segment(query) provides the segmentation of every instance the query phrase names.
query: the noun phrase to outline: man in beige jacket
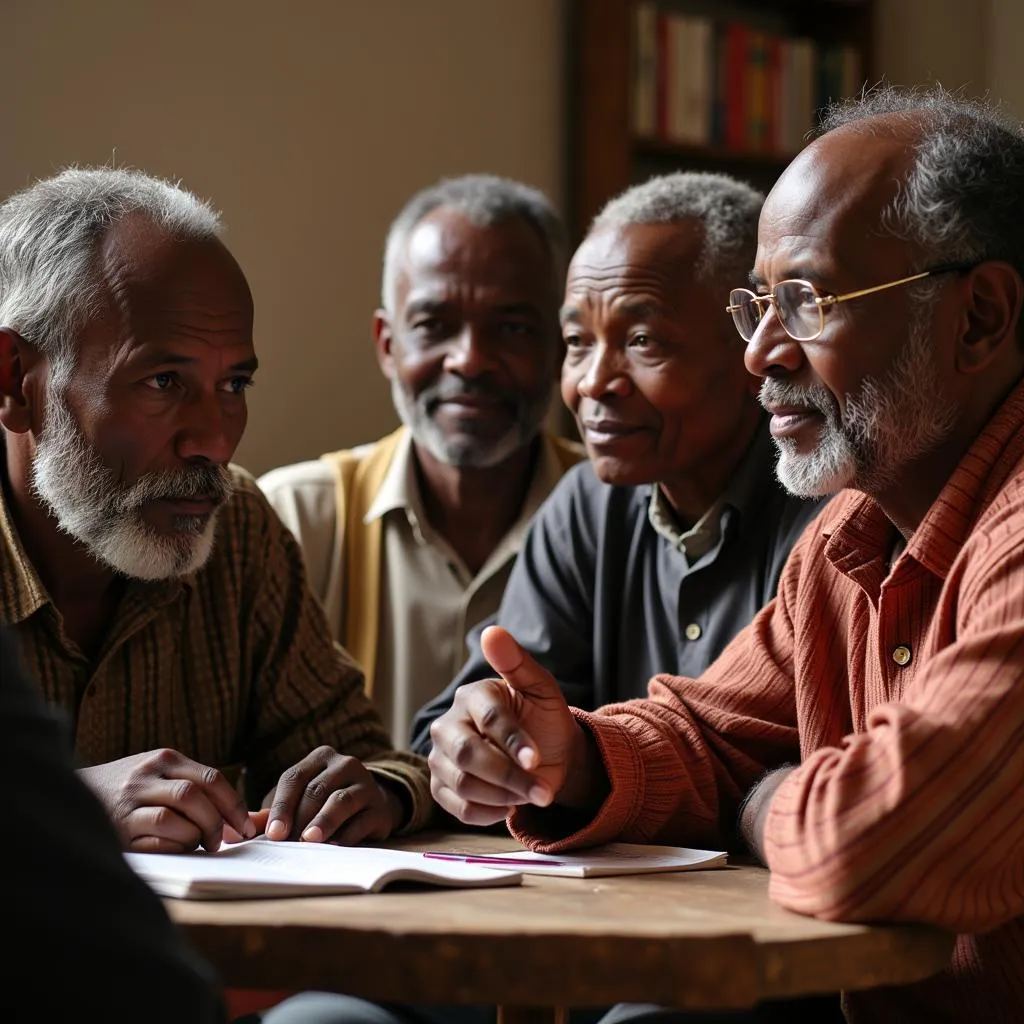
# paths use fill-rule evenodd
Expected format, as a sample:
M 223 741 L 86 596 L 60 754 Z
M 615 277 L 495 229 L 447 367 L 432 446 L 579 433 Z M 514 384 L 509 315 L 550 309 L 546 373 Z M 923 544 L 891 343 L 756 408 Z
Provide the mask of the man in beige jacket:
M 374 314 L 373 329 L 378 359 L 403 426 L 378 442 L 272 471 L 258 482 L 301 544 L 313 587 L 323 601 L 333 632 L 366 670 L 367 688 L 398 745 L 408 742 L 411 721 L 418 708 L 446 687 L 466 659 L 464 639 L 470 628 L 496 611 L 531 516 L 567 468 L 584 457 L 581 447 L 543 433 L 542 426 L 563 353 L 558 318 L 566 255 L 564 229 L 543 194 L 516 182 L 491 176 L 473 175 L 444 181 L 413 196 L 391 226 L 385 250 L 381 308 Z

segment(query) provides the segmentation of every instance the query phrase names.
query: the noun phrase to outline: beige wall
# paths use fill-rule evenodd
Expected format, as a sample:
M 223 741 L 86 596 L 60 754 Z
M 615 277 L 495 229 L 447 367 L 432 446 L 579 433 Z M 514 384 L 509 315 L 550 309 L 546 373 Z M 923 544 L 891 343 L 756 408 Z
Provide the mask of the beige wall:
M 116 161 L 179 178 L 224 210 L 229 242 L 249 276 L 256 300 L 257 347 L 262 366 L 238 460 L 254 471 L 374 437 L 395 423 L 388 395 L 373 358 L 368 326 L 377 295 L 381 244 L 389 221 L 409 193 L 445 174 L 487 170 L 521 178 L 563 199 L 564 0 L 175 0 L 0 0 L 8 100 L 0 111 L 0 196 L 65 164 Z M 1017 52 L 1024 30 L 1022 0 L 878 0 L 877 69 L 892 81 L 906 84 L 934 79 L 978 93 L 988 86 L 1024 115 L 1024 66 Z
M 987 55 L 991 0 L 876 0 L 876 71 L 895 85 L 913 85 L 936 81 L 953 90 L 964 86 L 967 94 L 976 95 L 984 92 L 988 85 Z M 1004 0 L 1009 4 L 1019 4 L 1021 0 Z
M 394 424 L 394 414 L 372 353 L 368 324 L 378 295 L 381 247 L 387 224 L 410 193 L 444 175 L 484 170 L 518 177 L 547 191 L 558 204 L 562 195 L 562 0 L 307 0 L 295 4 L 272 0 L 0 0 L 5 41 L 4 76 L 10 87 L 0 117 L 0 196 L 71 162 L 100 163 L 112 160 L 178 178 L 224 211 L 230 245 L 248 275 L 256 301 L 256 348 L 262 364 L 238 461 L 255 471 L 374 437 Z
M 1018 118 L 1024 118 L 1024 63 L 1021 52 L 1021 44 L 1024 39 L 1024 2 L 1020 0 L 988 0 L 991 8 L 986 41 L 988 84 L 993 96 L 1001 99 L 1011 113 Z

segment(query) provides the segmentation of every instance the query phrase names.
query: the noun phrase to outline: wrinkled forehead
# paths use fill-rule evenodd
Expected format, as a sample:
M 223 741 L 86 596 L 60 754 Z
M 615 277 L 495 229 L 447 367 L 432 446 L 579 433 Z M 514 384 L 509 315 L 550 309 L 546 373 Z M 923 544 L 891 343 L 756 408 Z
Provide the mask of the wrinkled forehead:
M 461 288 L 514 293 L 521 299 L 529 298 L 545 306 L 553 305 L 553 269 L 550 255 L 541 236 L 530 224 L 520 217 L 509 217 L 491 224 L 476 224 L 461 212 L 442 207 L 425 216 L 410 233 L 399 262 L 397 278 L 399 300 L 412 291 Z
M 809 276 L 812 269 L 823 273 L 875 277 L 880 266 L 907 264 L 911 256 L 911 244 L 894 236 L 883 224 L 883 212 L 896 198 L 913 165 L 913 135 L 906 131 L 869 131 L 864 126 L 838 129 L 808 145 L 791 163 L 767 197 L 759 222 L 756 275 L 768 283 L 790 276 Z
M 184 238 L 173 235 L 145 216 L 129 216 L 111 227 L 100 242 L 99 272 L 116 297 L 131 299 L 133 305 L 141 303 L 167 307 L 186 302 L 211 310 L 243 312 L 252 308 L 251 294 L 243 272 L 227 248 L 217 238 Z
M 609 280 L 619 280 L 625 285 L 632 283 L 639 285 L 656 280 L 664 286 L 671 284 L 692 284 L 697 275 L 697 267 L 703 252 L 704 240 L 703 228 L 695 219 L 661 223 L 633 223 L 599 228 L 588 234 L 573 256 L 568 270 L 566 292 L 605 284 Z
M 99 298 L 78 333 L 77 354 L 79 368 L 109 368 L 142 346 L 155 344 L 181 354 L 198 346 L 232 360 L 248 357 L 252 350 L 253 306 L 251 294 L 243 272 L 227 248 L 217 238 L 192 239 L 172 235 L 147 218 L 133 215 L 112 226 L 98 243 L 95 272 Z

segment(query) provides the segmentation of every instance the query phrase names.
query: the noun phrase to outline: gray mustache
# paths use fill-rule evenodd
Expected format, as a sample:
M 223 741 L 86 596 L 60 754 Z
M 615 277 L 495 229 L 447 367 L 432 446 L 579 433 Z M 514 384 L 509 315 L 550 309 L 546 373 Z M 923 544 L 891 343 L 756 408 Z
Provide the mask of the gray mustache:
M 759 399 L 763 406 L 793 405 L 814 408 L 827 417 L 835 411 L 834 401 L 825 388 L 817 386 L 805 387 L 776 378 L 765 378 L 760 386 Z
M 132 511 L 150 502 L 160 500 L 187 500 L 211 497 L 219 507 L 227 502 L 233 493 L 234 487 L 230 473 L 225 466 L 193 465 L 181 469 L 162 473 L 150 473 L 142 477 L 123 494 L 118 503 L 121 511 Z

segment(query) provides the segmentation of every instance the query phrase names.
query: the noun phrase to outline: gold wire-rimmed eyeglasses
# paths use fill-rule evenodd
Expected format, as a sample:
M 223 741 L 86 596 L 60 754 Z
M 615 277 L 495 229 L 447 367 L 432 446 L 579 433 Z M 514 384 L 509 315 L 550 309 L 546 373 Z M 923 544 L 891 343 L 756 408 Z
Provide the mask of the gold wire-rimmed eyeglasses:
M 814 285 L 803 279 L 792 279 L 778 282 L 770 293 L 761 295 L 743 287 L 731 290 L 727 310 L 732 316 L 736 329 L 745 342 L 750 342 L 769 307 L 774 306 L 780 324 L 790 337 L 798 341 L 813 341 L 824 331 L 824 311 L 826 307 L 935 275 L 972 269 L 977 263 L 956 262 L 940 265 L 903 278 L 841 295 L 820 295 Z

